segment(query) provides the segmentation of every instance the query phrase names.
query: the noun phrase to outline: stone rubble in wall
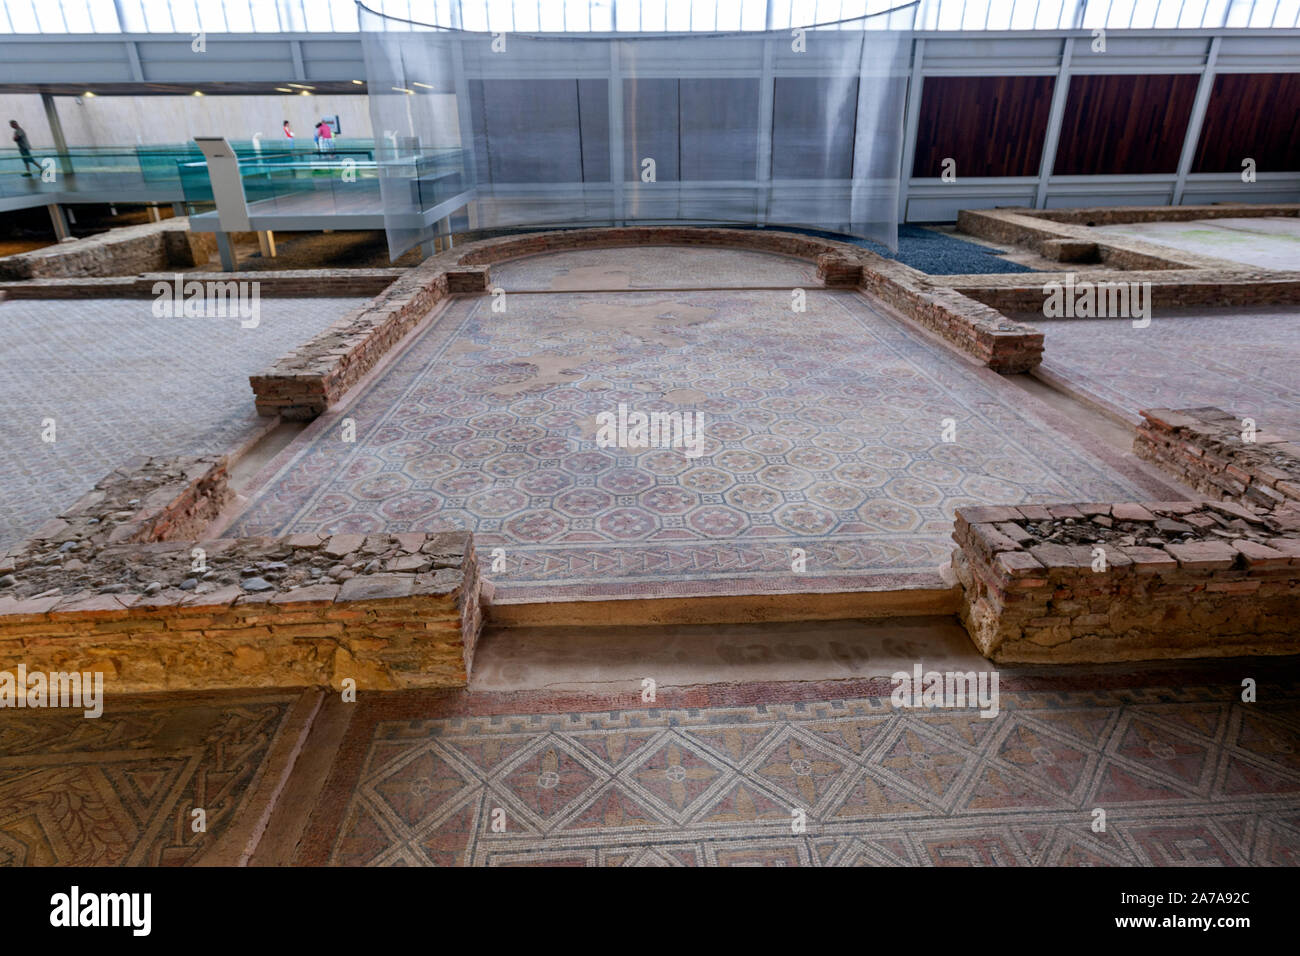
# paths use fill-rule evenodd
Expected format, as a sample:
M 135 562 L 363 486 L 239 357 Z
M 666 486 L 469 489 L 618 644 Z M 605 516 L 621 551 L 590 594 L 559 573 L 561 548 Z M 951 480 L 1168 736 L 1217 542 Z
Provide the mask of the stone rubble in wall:
M 283 593 L 318 585 L 340 585 L 359 576 L 393 573 L 431 576 L 444 569 L 457 570 L 447 581 L 459 583 L 463 552 L 448 541 L 418 533 L 391 535 L 294 535 L 287 538 L 251 538 L 164 542 L 105 547 L 91 555 L 81 552 L 75 539 L 64 543 L 58 550 L 14 568 L 7 592 L 24 599 L 72 595 L 87 591 L 100 594 L 157 595 L 162 603 L 177 603 L 186 598 L 232 587 L 249 594 L 271 591 Z M 194 571 L 194 548 L 203 549 L 203 571 Z
M 0 278 L 21 280 L 62 277 L 101 277 L 130 275 L 166 269 L 169 265 L 187 268 L 205 263 L 216 251 L 215 233 L 190 232 L 188 217 L 174 217 L 162 221 L 115 228 L 93 235 L 0 259 Z
M 1042 509 L 1049 515 L 1044 520 L 1020 522 L 1023 535 L 1017 542 L 1028 549 L 1037 544 L 1138 546 L 1157 548 L 1194 541 L 1246 539 L 1262 543 L 1284 529 L 1284 515 L 1261 514 L 1232 503 L 1163 502 L 1144 505 L 1095 505 L 1076 508 L 1072 506 L 1052 506 Z M 1022 514 L 1030 506 L 1021 506 Z
M 1184 409 L 1142 409 L 1143 423 L 1137 428 L 1133 453 L 1173 474 L 1201 493 L 1268 509 L 1300 501 L 1300 444 L 1283 435 L 1259 429 L 1250 443 L 1242 439 L 1242 417 L 1212 406 Z
M 141 458 L 129 462 L 108 475 L 59 517 L 46 522 L 31 537 L 0 557 L 0 592 L 26 597 L 61 586 L 52 582 L 66 580 L 95 580 L 101 554 L 107 549 L 127 543 L 157 541 L 201 531 L 230 500 L 226 460 L 222 455 L 173 458 Z M 120 582 L 107 577 L 97 587 L 109 587 Z

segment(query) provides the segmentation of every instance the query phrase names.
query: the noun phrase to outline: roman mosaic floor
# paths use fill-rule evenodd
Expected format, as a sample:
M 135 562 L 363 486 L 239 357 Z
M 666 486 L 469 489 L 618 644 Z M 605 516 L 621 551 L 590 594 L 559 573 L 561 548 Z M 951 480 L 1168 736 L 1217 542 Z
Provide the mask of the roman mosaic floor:
M 299 849 L 298 863 L 345 865 L 797 866 L 953 865 L 1296 865 L 1300 860 L 1300 687 L 1270 692 L 1268 704 L 1241 705 L 1233 681 L 1166 685 L 1092 677 L 1092 691 L 1002 689 L 1000 714 L 896 710 L 878 689 L 850 682 L 697 688 L 667 693 L 657 706 L 534 695 L 390 694 L 360 702 Z M 791 832 L 796 809 L 806 814 L 807 832 Z M 1106 810 L 1105 833 L 1091 829 L 1097 807 Z
M 353 704 L 321 691 L 246 691 L 111 697 L 97 720 L 66 711 L 0 713 L 0 865 L 252 865 L 939 866 L 1300 865 L 1300 686 L 1294 665 L 1269 666 L 1257 703 L 1240 703 L 1240 667 L 1222 663 L 1163 670 L 1122 665 L 1077 675 L 1003 672 L 997 716 L 984 719 L 977 710 L 904 710 L 891 706 L 888 680 L 757 683 L 661 688 L 655 704 L 629 694 L 437 692 L 365 693 Z M 1093 831 L 1096 809 L 1106 810 L 1105 832 Z M 807 829 L 793 832 L 794 811 L 801 811 Z
M 1044 371 L 1063 377 L 1075 388 L 1136 421 L 1142 408 L 1185 408 L 1212 405 L 1241 416 L 1253 418 L 1261 429 L 1300 435 L 1300 311 L 1264 307 L 1260 308 L 1156 310 L 1148 328 L 1134 328 L 1130 321 L 1025 317 L 1045 333 Z
M 109 698 L 100 717 L 87 720 L 80 711 L 5 711 L 0 717 L 0 866 L 170 866 L 206 862 L 237 863 L 285 768 L 284 750 L 298 741 L 315 701 L 315 693 L 267 691 L 262 693 L 163 695 Z M 196 829 L 194 810 L 203 810 L 202 829 Z
M 0 551 L 13 544 L 81 496 L 108 472 L 141 455 L 225 453 L 256 433 L 265 423 L 254 412 L 248 378 L 364 301 L 358 298 L 261 299 L 259 325 L 242 329 L 238 318 L 154 317 L 151 299 L 19 300 L 0 302 L 0 341 L 4 342 L 5 360 L 0 366 L 0 477 Z M 42 442 L 45 419 L 55 420 L 54 442 Z
M 1170 222 L 1135 223 L 1092 227 L 1097 231 L 1108 235 L 1130 237 L 1198 254 L 1258 267 L 1279 270 L 1294 270 L 1300 267 L 1300 219 L 1293 217 L 1246 217 Z
M 471 529 L 481 554 L 504 548 L 504 567 L 487 575 L 514 599 L 860 589 L 931 579 L 950 552 L 954 508 L 985 503 L 1115 500 L 1169 497 L 1168 487 L 1104 448 L 993 372 L 973 366 L 849 292 L 807 290 L 805 313 L 793 312 L 790 288 L 697 291 L 520 293 L 456 300 L 348 405 L 320 419 L 268 468 L 263 487 L 226 533 L 237 535 Z M 694 412 L 705 416 L 703 454 L 690 458 L 682 448 L 625 449 L 597 446 L 597 416 L 622 405 L 639 411 Z M 585 255 L 556 256 L 557 280 L 569 281 L 576 269 L 605 268 Z M 543 258 L 494 273 L 540 286 Z M 656 281 L 659 259 L 627 271 L 629 282 Z M 791 573 L 794 548 L 806 552 L 806 572 Z M 355 423 L 355 443 L 343 440 L 346 420 Z

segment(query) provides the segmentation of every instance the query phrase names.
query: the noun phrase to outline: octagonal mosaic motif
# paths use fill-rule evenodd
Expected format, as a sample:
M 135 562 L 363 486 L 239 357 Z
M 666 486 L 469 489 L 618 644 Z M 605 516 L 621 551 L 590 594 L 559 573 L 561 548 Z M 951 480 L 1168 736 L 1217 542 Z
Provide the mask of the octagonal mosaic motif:
M 557 596 L 556 587 L 592 594 L 720 593 L 729 589 L 818 590 L 879 586 L 883 578 L 933 573 L 950 553 L 953 510 L 959 506 L 1034 501 L 1130 500 L 1142 496 L 1136 473 L 1048 424 L 1042 407 L 1016 387 L 926 341 L 855 293 L 809 290 L 806 313 L 794 313 L 787 291 L 716 291 L 506 294 L 504 311 L 494 313 L 492 297 L 457 300 L 383 373 L 345 408 L 319 419 L 271 469 L 273 475 L 231 528 L 235 535 L 471 529 L 481 556 L 503 547 L 504 567 L 484 571 L 501 586 Z M 681 448 L 598 448 L 596 416 L 622 403 L 635 410 L 697 412 L 704 416 L 703 455 L 691 459 Z M 356 421 L 356 442 L 342 441 L 342 418 Z M 806 572 L 791 574 L 795 548 L 806 553 Z M 954 420 L 956 442 L 943 442 L 944 419 Z

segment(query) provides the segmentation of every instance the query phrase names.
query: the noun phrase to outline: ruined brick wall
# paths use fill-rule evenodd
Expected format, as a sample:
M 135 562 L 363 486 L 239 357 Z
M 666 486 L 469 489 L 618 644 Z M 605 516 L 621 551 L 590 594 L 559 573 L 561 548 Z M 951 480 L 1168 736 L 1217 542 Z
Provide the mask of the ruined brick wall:
M 679 226 L 630 226 L 562 230 L 480 240 L 460 246 L 451 251 L 454 261 L 462 265 L 485 265 L 533 254 L 583 249 L 654 245 L 677 245 L 734 248 L 788 255 L 815 261 L 823 254 L 834 253 L 856 260 L 865 250 L 847 243 L 775 230 L 749 230 Z
M 953 568 L 964 591 L 960 618 L 980 651 L 999 663 L 1094 662 L 1300 653 L 1300 509 L 1261 513 L 1230 503 L 1187 502 L 959 508 L 954 534 Z
M 442 252 L 402 276 L 367 305 L 344 318 L 261 373 L 250 377 L 259 413 L 303 420 L 317 417 L 363 377 L 445 297 L 457 294 L 482 294 L 490 288 L 490 264 L 529 255 L 578 249 L 681 245 L 747 249 L 794 256 L 815 261 L 825 286 L 847 288 L 860 286 L 981 363 L 1003 373 L 1024 372 L 1041 362 L 1043 335 L 1034 328 L 1012 321 L 989 307 L 934 283 L 917 271 L 850 244 L 770 230 L 738 230 L 667 226 L 562 230 L 479 240 Z
M 936 286 L 927 280 L 908 274 L 915 271 L 881 260 L 864 270 L 862 288 L 990 368 L 1001 373 L 1008 374 L 1029 371 L 1041 362 L 1043 351 L 1043 334 L 1031 326 L 1013 321 L 994 309 L 952 290 Z
M 1073 275 L 1073 283 L 1150 283 L 1150 302 L 1153 309 L 1232 306 L 1249 307 L 1300 303 L 1300 279 L 1253 273 L 1226 276 L 1220 271 L 1198 270 L 1181 271 L 1081 272 Z M 954 290 L 1004 313 L 1041 313 L 1048 293 L 1043 288 L 1049 284 L 1065 285 L 1070 278 L 1067 272 L 1006 276 L 956 276 L 951 278 Z
M 1300 216 L 1300 204 L 1219 203 L 1211 205 L 1092 207 L 1046 210 L 1033 210 L 1032 215 L 1049 221 L 1085 225 L 1089 224 L 1102 225 L 1167 221 L 1171 222 L 1221 218 Z
M 1153 463 L 1205 495 L 1269 509 L 1300 502 L 1300 442 L 1289 440 L 1293 437 L 1269 431 L 1266 423 L 1257 423 L 1259 430 L 1249 432 L 1254 441 L 1247 441 L 1243 419 L 1213 406 L 1178 410 L 1162 409 L 1141 410 L 1144 420 L 1135 433 L 1134 454 Z
M 436 304 L 451 294 L 486 292 L 488 279 L 487 269 L 449 267 L 443 260 L 434 258 L 411 270 L 359 309 L 347 315 L 261 373 L 249 377 L 259 415 L 279 415 L 287 419 L 309 420 L 318 416 L 360 380 L 426 316 Z
M 370 535 L 294 535 L 286 538 L 201 539 L 207 525 L 229 498 L 224 459 L 145 459 L 110 474 L 62 516 L 44 524 L 34 537 L 0 558 L 0 669 L 103 671 L 114 692 L 266 686 L 339 685 L 349 677 L 361 688 L 465 686 L 483 621 L 479 600 L 480 585 L 469 533 Z
M 1212 281 L 1216 273 L 1257 273 L 1261 278 L 1285 276 L 1275 271 L 1254 269 L 1249 266 L 1133 238 L 1092 233 L 1090 226 L 1136 222 L 1171 221 L 1244 215 L 1259 216 L 1300 216 L 1300 205 L 1226 205 L 1185 207 L 1131 207 L 1036 210 L 1027 208 L 960 210 L 957 225 L 961 232 L 1000 243 L 1016 245 L 1057 261 L 1099 262 L 1118 270 L 1208 270 L 1201 281 Z
M 115 228 L 103 233 L 0 259 L 0 279 L 19 280 L 66 277 L 98 277 L 121 276 L 164 270 L 170 267 L 188 268 L 205 263 L 216 251 L 215 234 L 189 232 L 188 217 L 177 217 L 154 223 Z

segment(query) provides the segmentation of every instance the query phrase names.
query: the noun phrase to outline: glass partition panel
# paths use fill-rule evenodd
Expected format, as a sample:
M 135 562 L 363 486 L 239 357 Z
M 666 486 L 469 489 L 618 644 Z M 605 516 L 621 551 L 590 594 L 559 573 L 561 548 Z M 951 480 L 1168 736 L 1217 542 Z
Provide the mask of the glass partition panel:
M 476 32 L 394 18 L 360 7 L 379 183 L 392 258 L 446 230 L 453 215 L 480 231 L 632 224 L 683 223 L 804 227 L 865 238 L 896 248 L 899 172 L 913 3 L 865 17 L 785 30 L 700 33 L 530 34 Z

